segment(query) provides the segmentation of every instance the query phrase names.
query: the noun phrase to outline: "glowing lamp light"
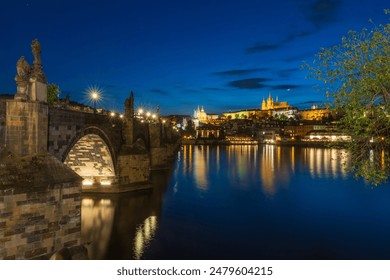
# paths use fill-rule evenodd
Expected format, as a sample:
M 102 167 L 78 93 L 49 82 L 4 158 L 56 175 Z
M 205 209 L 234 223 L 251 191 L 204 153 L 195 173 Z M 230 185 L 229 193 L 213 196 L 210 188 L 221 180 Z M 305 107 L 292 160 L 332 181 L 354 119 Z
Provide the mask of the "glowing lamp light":
M 122 119 L 124 117 L 123 114 L 120 114 L 119 118 L 120 117 Z
M 112 117 L 116 116 L 115 115 L 115 112 L 111 112 L 110 115 Z
M 89 186 L 93 185 L 93 181 L 89 179 L 85 179 L 84 181 L 83 179 L 82 185 L 87 186 Z
M 147 117 L 150 117 L 151 115 L 150 111 L 149 113 L 148 111 L 146 114 Z
M 102 184 L 100 185 L 107 186 L 111 185 L 111 181 L 109 180 L 102 180 L 100 183 Z
M 97 100 L 99 97 L 99 96 L 98 92 L 94 91 L 92 92 L 91 93 L 91 97 L 93 100 Z
M 166 123 L 166 120 L 161 121 L 164 123 Z
M 144 109 L 140 108 L 138 110 L 138 114 L 141 115 L 142 115 L 144 111 L 142 110 Z
M 156 114 L 152 114 L 152 118 L 155 119 L 156 118 Z

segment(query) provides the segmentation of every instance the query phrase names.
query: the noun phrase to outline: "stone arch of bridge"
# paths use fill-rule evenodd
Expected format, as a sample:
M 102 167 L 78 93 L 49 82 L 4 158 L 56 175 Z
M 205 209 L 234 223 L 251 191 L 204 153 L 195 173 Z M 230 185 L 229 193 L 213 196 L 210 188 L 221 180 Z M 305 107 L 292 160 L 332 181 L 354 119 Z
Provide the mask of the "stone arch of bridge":
M 84 178 L 83 184 L 88 185 L 96 183 L 105 184 L 111 184 L 115 179 L 117 175 L 116 161 L 116 155 L 109 137 L 104 131 L 97 127 L 88 127 L 80 132 L 71 140 L 69 145 L 62 157 L 62 161 L 75 172 Z
M 149 141 L 148 142 L 144 134 L 139 134 L 133 139 L 135 139 L 134 143 L 137 148 L 141 148 L 143 150 L 148 151 L 150 150 Z

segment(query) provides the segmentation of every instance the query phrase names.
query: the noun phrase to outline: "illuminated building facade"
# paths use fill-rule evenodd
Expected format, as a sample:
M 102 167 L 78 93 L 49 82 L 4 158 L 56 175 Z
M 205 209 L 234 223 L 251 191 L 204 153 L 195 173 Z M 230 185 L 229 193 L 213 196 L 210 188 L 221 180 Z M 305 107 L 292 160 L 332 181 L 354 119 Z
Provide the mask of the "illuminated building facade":
M 323 108 L 318 108 L 318 105 L 314 105 L 310 108 L 312 109 L 305 110 L 301 110 L 299 113 L 299 116 L 301 120 L 316 120 L 318 121 L 329 118 L 332 116 L 330 110 L 331 109 Z
M 222 113 L 223 118 L 226 119 L 234 120 L 235 119 L 252 119 L 256 118 L 261 117 L 261 110 L 257 109 L 249 109 L 245 110 L 241 110 L 237 111 L 227 112 Z
M 270 93 L 266 101 L 263 97 L 263 99 L 261 108 L 264 112 L 264 110 L 270 110 L 283 109 L 287 109 L 291 107 L 286 101 L 280 102 L 279 103 L 278 98 L 277 96 L 275 101 L 274 101 Z
M 199 127 L 201 123 L 205 123 L 203 124 L 210 123 L 217 123 L 219 116 L 218 114 L 207 114 L 202 105 L 202 107 L 198 106 L 198 108 L 194 110 L 193 116 L 193 120 L 195 127 Z
M 196 138 L 209 138 L 213 139 L 214 138 L 218 138 L 222 137 L 222 127 L 213 125 L 203 125 L 205 126 L 197 127 L 196 130 Z

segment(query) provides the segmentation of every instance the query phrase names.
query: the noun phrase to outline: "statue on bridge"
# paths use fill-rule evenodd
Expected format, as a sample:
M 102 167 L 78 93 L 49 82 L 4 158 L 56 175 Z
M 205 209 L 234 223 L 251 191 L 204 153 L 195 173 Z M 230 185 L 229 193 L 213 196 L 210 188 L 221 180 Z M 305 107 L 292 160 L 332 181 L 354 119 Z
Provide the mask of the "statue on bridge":
M 38 40 L 36 39 L 34 39 L 31 45 L 32 51 L 34 58 L 34 64 L 42 64 L 41 61 L 40 55 L 42 48 L 41 50 L 41 46 Z
M 27 100 L 28 98 L 28 88 L 29 76 L 32 70 L 32 68 L 25 59 L 22 55 L 19 60 L 18 60 L 16 64 L 17 76 L 16 74 L 15 79 L 17 86 L 17 92 L 15 98 L 18 99 Z
M 15 95 L 15 100 L 19 100 L 28 101 L 26 100 L 34 101 L 38 100 L 43 102 L 47 102 L 47 80 L 42 68 L 42 64 L 40 54 L 42 49 L 39 42 L 36 38 L 35 40 L 33 40 L 31 45 L 32 51 L 34 58 L 33 64 L 31 67 L 22 55 L 16 64 L 17 76 L 16 74 L 15 79 L 17 86 L 17 92 Z
M 38 82 L 47 83 L 47 80 L 42 68 L 42 64 L 40 54 L 42 49 L 40 44 L 38 40 L 36 39 L 34 39 L 31 45 L 32 51 L 34 57 L 33 66 L 33 70 L 31 76 L 31 78 L 35 78 Z

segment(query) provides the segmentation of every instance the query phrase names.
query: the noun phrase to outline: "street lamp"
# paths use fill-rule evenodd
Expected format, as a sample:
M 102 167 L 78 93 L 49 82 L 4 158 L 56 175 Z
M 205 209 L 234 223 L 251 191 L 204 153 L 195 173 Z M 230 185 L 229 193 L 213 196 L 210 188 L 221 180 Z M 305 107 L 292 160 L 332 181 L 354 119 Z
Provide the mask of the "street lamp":
M 92 92 L 91 90 L 90 96 L 93 102 L 93 107 L 95 113 L 96 111 L 96 103 L 99 98 L 99 92 L 95 90 L 93 90 Z

